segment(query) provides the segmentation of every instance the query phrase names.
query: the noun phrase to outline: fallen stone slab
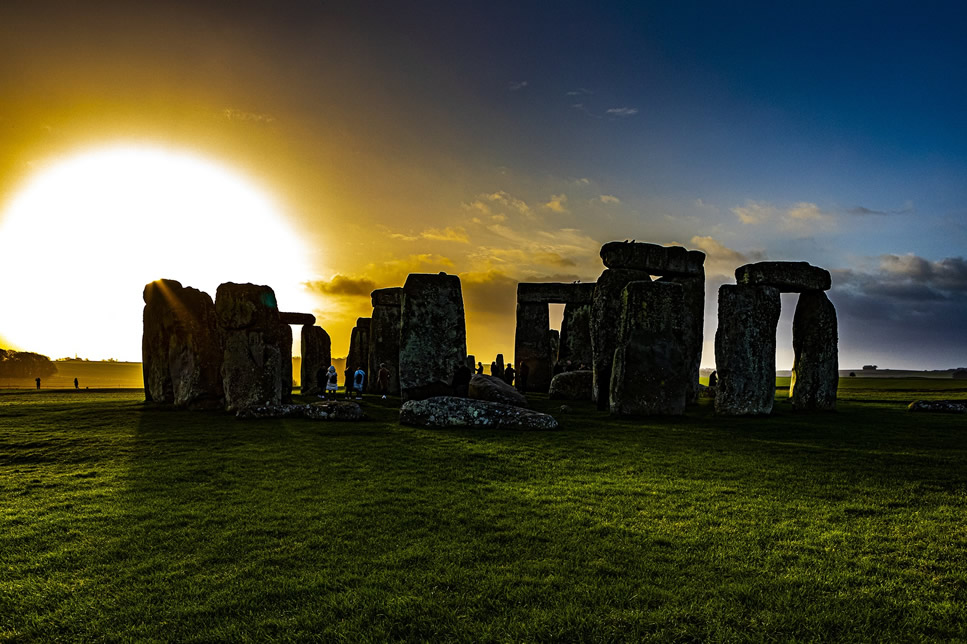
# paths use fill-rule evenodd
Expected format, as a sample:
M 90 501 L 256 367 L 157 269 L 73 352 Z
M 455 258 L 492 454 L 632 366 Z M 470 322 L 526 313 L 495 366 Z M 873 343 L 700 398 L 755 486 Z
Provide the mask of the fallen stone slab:
M 500 378 L 481 374 L 473 374 L 468 387 L 468 398 L 478 400 L 496 402 L 525 408 L 528 404 L 527 398 L 523 394 Z
M 673 276 L 704 276 L 705 252 L 687 249 L 677 246 L 662 246 L 657 244 L 619 241 L 605 243 L 599 252 L 605 267 L 613 269 L 628 269 L 644 271 L 652 275 Z
M 908 410 L 912 412 L 947 413 L 967 413 L 967 401 L 963 400 L 935 400 L 931 401 L 923 400 L 918 400 L 913 402 L 908 406 Z
M 306 404 L 288 404 L 255 406 L 239 409 L 236 413 L 236 418 L 251 419 L 302 418 L 313 420 L 349 421 L 357 421 L 363 419 L 364 415 L 358 403 L 347 401 L 329 401 Z
M 535 430 L 553 430 L 558 428 L 558 422 L 550 415 L 506 404 L 448 396 L 439 396 L 420 400 L 411 400 L 404 403 L 400 411 L 400 424 L 431 428 L 458 428 L 462 427 L 488 429 Z
M 593 376 L 593 370 L 577 370 L 556 374 L 551 381 L 549 393 L 549 398 L 557 400 L 592 400 Z
M 831 277 L 829 271 L 805 262 L 777 261 L 769 261 L 743 265 L 736 269 L 735 273 L 737 284 L 744 284 L 770 286 L 777 289 L 781 292 L 788 292 L 801 293 L 811 291 L 822 291 L 829 290 L 831 286 Z

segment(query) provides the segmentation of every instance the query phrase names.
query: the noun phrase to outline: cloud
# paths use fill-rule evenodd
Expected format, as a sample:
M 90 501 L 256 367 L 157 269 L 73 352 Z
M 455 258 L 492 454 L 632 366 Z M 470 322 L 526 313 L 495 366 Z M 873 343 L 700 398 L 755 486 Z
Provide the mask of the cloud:
M 835 225 L 835 216 L 830 212 L 822 210 L 817 204 L 809 202 L 798 202 L 782 209 L 771 203 L 748 200 L 743 206 L 735 206 L 729 210 L 737 216 L 741 223 L 748 225 L 756 225 L 770 223 L 788 231 L 801 233 L 830 228 Z
M 586 186 L 591 184 L 591 180 L 589 178 L 583 177 L 581 178 L 575 179 L 573 182 L 578 185 L 585 186 Z
M 967 292 L 967 261 L 962 257 L 947 258 L 937 261 L 930 261 L 912 254 L 907 254 L 901 256 L 888 254 L 880 256 L 880 268 L 884 277 L 888 280 L 903 280 L 908 283 L 915 283 L 925 285 L 935 289 L 957 293 Z
M 585 88 L 577 88 L 577 89 L 566 92 L 566 96 L 585 96 L 592 95 L 594 92 Z
M 747 225 L 758 224 L 776 217 L 778 213 L 778 209 L 773 205 L 763 202 L 747 201 L 744 206 L 737 206 L 730 209 L 739 219 L 742 223 Z
M 619 204 L 621 203 L 620 199 L 612 195 L 600 195 L 597 200 L 604 204 Z
M 474 201 L 464 204 L 464 208 L 473 211 L 486 215 L 492 215 L 495 209 L 504 209 L 514 211 L 527 216 L 532 215 L 532 210 L 526 202 L 504 191 L 498 191 L 491 193 L 478 195 Z
M 606 110 L 606 113 L 613 116 L 622 117 L 627 117 L 635 115 L 639 112 L 638 108 L 632 107 L 618 107 L 616 108 L 610 108 Z
M 231 121 L 269 123 L 276 121 L 272 115 L 263 113 L 251 112 L 231 108 L 227 108 L 222 111 L 222 115 L 227 119 Z
M 447 227 L 442 229 L 434 228 L 430 228 L 420 232 L 416 235 L 408 235 L 400 233 L 394 233 L 389 236 L 404 241 L 416 241 L 422 239 L 441 241 L 451 241 L 461 243 L 469 243 L 469 238 L 466 231 L 463 227 Z
M 896 215 L 909 214 L 914 212 L 914 208 L 912 202 L 907 202 L 901 209 L 895 210 L 878 210 L 872 209 L 859 205 L 845 210 L 849 214 L 862 216 L 865 215 L 877 215 L 881 216 L 888 215 Z
M 376 283 L 371 279 L 364 277 L 353 277 L 340 274 L 336 274 L 328 281 L 320 280 L 305 282 L 306 287 L 311 291 L 328 295 L 357 296 L 362 296 L 369 297 L 371 293 L 376 287 Z
M 530 83 L 526 80 L 521 81 L 511 81 L 508 85 L 508 91 L 517 91 L 527 87 Z
M 706 253 L 706 272 L 711 275 L 733 276 L 736 268 L 747 263 L 764 260 L 764 253 L 760 251 L 752 251 L 743 253 L 730 248 L 710 236 L 693 236 L 690 240 L 690 245 Z
M 544 207 L 554 212 L 562 214 L 569 212 L 566 206 L 567 200 L 566 194 L 562 194 L 558 195 L 552 195 L 549 201 L 543 204 Z

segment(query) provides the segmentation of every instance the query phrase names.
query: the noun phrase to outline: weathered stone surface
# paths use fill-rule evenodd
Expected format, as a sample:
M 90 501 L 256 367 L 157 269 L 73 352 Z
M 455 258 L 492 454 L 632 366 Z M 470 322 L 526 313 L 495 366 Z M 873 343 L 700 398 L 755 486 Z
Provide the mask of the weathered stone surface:
M 324 372 L 332 364 L 331 357 L 331 339 L 329 335 L 323 328 L 315 326 L 303 326 L 301 334 L 301 394 L 318 394 L 325 388 L 325 382 L 319 380 L 320 371 Z
M 945 413 L 967 413 L 967 400 L 919 400 L 913 402 L 908 406 L 908 410 L 912 412 Z
M 552 416 L 511 405 L 487 401 L 447 396 L 439 396 L 421 400 L 412 400 L 403 404 L 400 411 L 400 423 L 408 425 L 432 428 L 467 428 L 529 430 L 552 430 L 558 428 L 558 423 Z
M 280 377 L 281 399 L 281 403 L 286 404 L 291 403 L 292 399 L 293 376 L 292 355 L 293 334 L 291 328 L 288 324 L 282 323 L 280 327 L 281 379 Z
M 518 303 L 548 304 L 553 303 L 559 303 L 590 304 L 593 298 L 594 288 L 594 283 L 518 283 L 517 298 Z
M 552 375 L 553 363 L 553 350 L 548 332 L 550 327 L 548 306 L 543 303 L 526 303 L 518 302 L 516 309 L 516 322 L 514 364 L 519 366 L 522 362 L 527 364 L 529 371 L 527 386 L 528 391 L 547 392 Z M 497 366 L 500 367 L 500 359 Z
M 662 277 L 658 281 L 680 284 L 683 290 L 683 310 L 682 315 L 683 345 L 686 355 L 686 364 L 688 368 L 688 379 L 686 393 L 686 404 L 696 404 L 699 396 L 699 378 L 704 339 L 705 280 L 703 267 L 703 275 L 691 277 Z
M 463 363 L 466 355 L 466 329 L 461 285 L 458 276 L 441 274 L 410 274 L 404 284 L 401 311 L 399 366 L 401 394 L 404 401 L 453 394 L 452 378 L 457 368 Z
M 680 415 L 684 413 L 690 368 L 684 341 L 683 287 L 679 284 L 667 282 L 635 281 L 628 284 L 622 292 L 622 313 L 617 347 L 615 351 L 610 386 L 610 412 L 614 415 L 627 416 Z
M 389 288 L 385 288 L 372 291 L 371 296 L 372 307 L 382 306 L 386 306 L 398 308 L 401 306 L 403 289 L 400 287 L 393 287 Z
M 766 415 L 772 412 L 775 390 L 775 365 L 776 331 L 780 310 L 780 292 L 773 287 L 746 285 L 722 285 L 719 290 L 718 305 L 718 326 L 715 337 L 715 356 L 718 379 L 715 398 L 715 413 L 726 415 Z
M 224 349 L 221 369 L 226 409 L 232 411 L 250 407 L 280 405 L 282 395 L 282 329 L 275 295 L 271 287 L 249 284 L 224 283 L 219 286 L 216 293 L 215 309 Z
M 280 312 L 280 320 L 283 324 L 292 325 L 297 325 L 302 326 L 307 325 L 311 326 L 315 324 L 315 316 L 307 313 L 287 312 Z
M 352 331 L 349 352 L 347 358 L 347 368 L 351 367 L 354 371 L 361 367 L 364 371 L 368 369 L 369 361 L 371 318 L 365 317 L 357 318 L 356 325 Z
M 576 370 L 557 374 L 553 377 L 550 385 L 549 398 L 560 400 L 592 400 L 593 370 Z
M 390 373 L 388 390 L 391 395 L 399 395 L 400 391 L 399 371 L 400 331 L 401 310 L 399 305 L 401 288 L 375 290 L 372 295 L 374 306 L 370 326 L 369 336 L 368 373 L 367 384 L 370 392 L 377 392 L 377 376 L 380 364 L 385 364 Z M 396 301 L 395 305 L 381 303 Z
M 496 357 L 495 362 L 497 366 L 497 372 L 498 377 L 503 377 L 505 366 L 504 357 L 502 353 L 498 353 Z
M 344 401 L 331 401 L 306 404 L 292 404 L 264 405 L 249 407 L 237 410 L 236 417 L 246 419 L 303 418 L 313 420 L 348 421 L 358 421 L 365 417 L 360 406 L 356 402 Z
M 798 411 L 835 411 L 839 376 L 838 371 L 838 328 L 835 308 L 823 291 L 813 291 L 800 294 L 793 321 L 793 338 L 794 360 L 789 391 L 792 407 Z
M 490 376 L 479 374 L 473 374 L 470 381 L 468 393 L 468 398 L 496 402 L 518 406 L 526 407 L 528 402 L 525 396 L 503 380 L 495 376 Z
M 569 303 L 565 306 L 560 335 L 560 344 L 557 356 L 557 362 L 562 363 L 570 360 L 575 368 L 583 364 L 590 367 L 593 361 L 593 354 L 591 340 L 591 304 L 577 304 Z
M 148 401 L 192 407 L 221 407 L 223 396 L 221 371 L 222 353 L 221 337 L 218 331 L 214 303 L 209 295 L 196 289 L 183 287 L 179 282 L 172 280 L 160 280 L 146 285 L 143 292 L 145 304 L 143 315 L 142 357 L 145 395 Z
M 647 272 L 633 270 L 617 269 L 606 269 L 596 282 L 591 315 L 591 334 L 593 358 L 593 383 L 592 394 L 598 408 L 604 410 L 609 408 L 611 372 L 614 354 L 616 348 L 622 302 L 621 294 L 627 284 L 633 281 L 647 281 L 651 279 Z
M 606 267 L 613 269 L 628 269 L 642 271 L 652 275 L 671 276 L 704 276 L 705 253 L 676 246 L 664 246 L 648 243 L 615 242 L 604 243 L 600 251 L 600 255 Z
M 769 261 L 743 265 L 736 269 L 735 273 L 737 284 L 772 286 L 782 292 L 789 292 L 802 293 L 808 291 L 822 291 L 829 290 L 831 286 L 831 276 L 827 270 L 811 265 L 806 262 Z

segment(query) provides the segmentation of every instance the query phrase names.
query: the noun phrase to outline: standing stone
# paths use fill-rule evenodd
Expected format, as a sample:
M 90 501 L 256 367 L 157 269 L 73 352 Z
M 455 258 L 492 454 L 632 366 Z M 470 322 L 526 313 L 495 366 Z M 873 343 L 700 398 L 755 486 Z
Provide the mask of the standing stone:
M 349 353 L 347 359 L 347 368 L 352 368 L 354 370 L 361 368 L 365 371 L 368 367 L 369 359 L 369 341 L 371 325 L 371 318 L 361 317 L 357 318 L 356 325 L 352 330 Z
M 741 285 L 722 285 L 719 290 L 718 305 L 718 326 L 715 337 L 715 355 L 718 380 L 715 401 L 716 413 L 727 415 L 766 415 L 772 412 L 775 390 L 775 366 L 776 330 L 780 312 L 780 295 L 777 289 L 767 286 Z
M 216 291 L 215 310 L 224 345 L 222 372 L 226 410 L 235 411 L 249 407 L 281 404 L 282 394 L 282 333 L 278 307 L 274 292 L 270 287 L 250 284 L 223 283 Z
M 401 315 L 399 373 L 403 401 L 425 399 L 433 396 L 454 395 L 452 383 L 454 372 L 464 362 L 466 355 L 466 329 L 461 284 L 457 276 L 441 273 L 437 274 L 409 274 L 403 288 Z
M 301 353 L 302 357 L 301 370 L 301 394 L 316 394 L 321 393 L 325 386 L 325 381 L 319 381 L 320 370 L 325 372 L 331 364 L 331 340 L 329 335 L 322 327 L 306 325 L 302 327 L 301 340 Z
M 790 386 L 790 397 L 793 408 L 802 411 L 824 411 L 835 410 L 838 384 L 838 339 L 837 318 L 835 308 L 823 291 L 809 291 L 800 294 L 793 321 L 793 339 L 794 361 Z
M 626 285 L 633 281 L 651 281 L 648 273 L 636 270 L 620 269 L 605 269 L 597 281 L 594 290 L 591 317 L 591 337 L 593 357 L 593 380 L 592 397 L 600 410 L 609 409 L 609 400 L 612 363 L 617 342 L 622 300 L 622 293 Z
M 560 364 L 570 360 L 575 370 L 582 364 L 588 367 L 592 366 L 593 358 L 590 325 L 592 304 L 578 303 L 567 303 L 565 307 L 560 336 L 560 345 L 557 360 Z
M 558 360 L 560 349 L 561 336 L 559 331 L 555 329 L 548 329 L 548 341 L 550 345 L 550 351 L 551 359 L 549 365 L 553 373 L 553 366 Z
M 220 371 L 222 352 L 214 305 L 209 295 L 196 289 L 184 287 L 175 280 L 159 280 L 146 285 L 142 293 L 145 304 L 143 315 L 142 361 L 146 401 L 193 407 L 221 407 L 223 391 Z
M 610 386 L 610 414 L 624 416 L 679 415 L 684 413 L 691 367 L 684 342 L 683 285 L 669 282 L 633 281 L 626 286 L 622 294 L 622 312 L 617 347 L 615 351 Z
M 371 295 L 373 308 L 369 334 L 368 376 L 367 381 L 370 393 L 376 391 L 376 378 L 380 364 L 385 364 L 390 373 L 389 382 L 389 394 L 398 396 L 400 392 L 399 371 L 400 319 L 402 288 L 394 287 L 374 290 Z
M 686 396 L 687 404 L 696 404 L 699 396 L 699 379 L 704 338 L 705 279 L 703 267 L 701 276 L 683 277 L 663 277 L 658 281 L 680 284 L 683 289 L 683 344 L 686 355 L 686 364 L 688 368 L 688 382 Z
M 514 362 L 518 369 L 522 362 L 528 365 L 529 371 L 527 391 L 547 392 L 552 375 L 553 365 L 553 349 L 549 333 L 550 327 L 548 304 L 544 303 L 534 303 L 518 301 L 516 309 L 516 322 Z
M 280 380 L 281 398 L 283 404 L 290 404 L 292 400 L 293 374 L 292 355 L 293 336 L 290 324 L 280 322 L 280 341 L 281 363 L 281 376 Z
M 498 353 L 495 360 L 497 366 L 498 376 L 503 377 L 504 370 L 505 368 L 504 357 L 502 353 Z

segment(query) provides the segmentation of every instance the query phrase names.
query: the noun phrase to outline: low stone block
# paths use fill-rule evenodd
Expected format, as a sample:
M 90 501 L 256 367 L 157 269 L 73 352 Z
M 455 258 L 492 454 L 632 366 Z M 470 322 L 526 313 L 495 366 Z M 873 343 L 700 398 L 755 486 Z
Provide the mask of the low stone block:
M 584 400 L 588 401 L 592 400 L 593 370 L 576 370 L 557 374 L 553 378 L 550 385 L 549 398 L 559 400 Z
M 522 407 L 526 407 L 528 403 L 527 398 L 513 387 L 500 378 L 481 374 L 473 374 L 469 383 L 468 398 L 496 402 Z
M 967 413 L 967 401 L 963 400 L 920 400 L 912 402 L 907 409 L 912 412 L 941 413 Z
M 790 292 L 801 293 L 809 291 L 822 291 L 829 290 L 831 286 L 831 277 L 828 271 L 805 262 L 773 261 L 768 261 L 744 265 L 737 268 L 735 272 L 737 284 L 770 286 L 782 292 Z
M 558 423 L 552 416 L 515 406 L 492 402 L 447 396 L 441 396 L 418 400 L 412 400 L 403 404 L 400 413 L 400 424 L 431 428 L 464 428 L 487 429 L 533 430 L 553 430 L 558 428 Z

